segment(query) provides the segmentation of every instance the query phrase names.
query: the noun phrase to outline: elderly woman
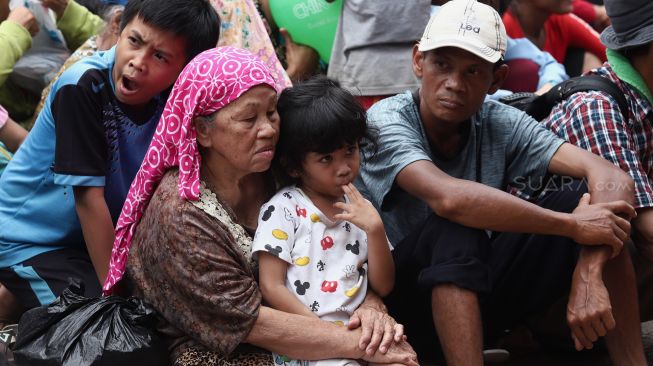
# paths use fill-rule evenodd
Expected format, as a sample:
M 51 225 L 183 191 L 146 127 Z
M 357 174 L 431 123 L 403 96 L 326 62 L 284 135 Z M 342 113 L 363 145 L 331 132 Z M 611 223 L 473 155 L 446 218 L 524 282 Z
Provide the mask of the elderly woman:
M 174 86 L 143 164 L 132 185 L 117 226 L 110 271 L 104 290 L 108 293 L 125 273 L 127 290 L 151 303 L 167 322 L 160 328 L 170 342 L 173 364 L 179 365 L 222 364 L 273 364 L 271 355 L 257 347 L 298 359 L 361 358 L 378 362 L 397 362 L 409 365 L 416 365 L 416 356 L 403 337 L 403 330 L 386 313 L 378 297 L 371 296 L 353 316 L 349 328 L 316 319 L 277 311 L 262 305 L 251 255 L 251 234 L 256 226 L 259 208 L 273 194 L 274 184 L 267 172 L 273 157 L 279 129 L 279 117 L 276 111 L 275 83 L 267 67 L 248 51 L 226 47 L 205 51 L 188 64 Z

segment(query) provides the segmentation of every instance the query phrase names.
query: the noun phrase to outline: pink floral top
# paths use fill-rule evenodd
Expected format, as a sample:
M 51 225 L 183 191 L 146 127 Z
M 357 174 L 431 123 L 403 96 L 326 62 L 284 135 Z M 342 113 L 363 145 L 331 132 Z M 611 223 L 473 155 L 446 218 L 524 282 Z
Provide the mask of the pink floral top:
M 264 23 L 259 14 L 253 0 L 210 0 L 210 2 L 216 10 L 220 18 L 221 22 L 220 38 L 217 46 L 229 46 L 247 49 L 259 58 L 272 70 L 273 76 L 277 82 L 283 88 L 292 86 L 291 82 L 276 54 L 274 47 L 270 39 Z

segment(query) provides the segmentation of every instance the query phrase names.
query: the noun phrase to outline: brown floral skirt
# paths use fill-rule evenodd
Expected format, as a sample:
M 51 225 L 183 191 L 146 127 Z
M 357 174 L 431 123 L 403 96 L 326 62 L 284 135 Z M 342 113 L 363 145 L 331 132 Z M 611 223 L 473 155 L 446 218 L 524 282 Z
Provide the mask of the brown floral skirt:
M 271 353 L 243 353 L 234 355 L 227 357 L 221 356 L 216 353 L 201 348 L 191 347 L 183 351 L 175 361 L 173 365 L 176 366 L 250 366 L 264 365 L 274 366 Z

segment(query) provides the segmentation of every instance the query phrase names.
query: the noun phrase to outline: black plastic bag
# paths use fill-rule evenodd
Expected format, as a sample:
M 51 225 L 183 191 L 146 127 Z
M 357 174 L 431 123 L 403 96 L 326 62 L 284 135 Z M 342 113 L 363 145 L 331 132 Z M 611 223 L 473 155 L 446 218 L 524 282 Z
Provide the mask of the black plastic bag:
M 81 296 L 80 284 L 72 284 L 56 301 L 49 305 L 29 310 L 20 319 L 17 334 L 17 339 L 13 352 L 17 365 L 68 365 L 72 366 L 101 365 L 116 365 L 120 366 L 137 365 L 169 365 L 167 349 L 155 329 L 158 318 L 156 312 L 140 299 L 115 296 L 88 298 Z

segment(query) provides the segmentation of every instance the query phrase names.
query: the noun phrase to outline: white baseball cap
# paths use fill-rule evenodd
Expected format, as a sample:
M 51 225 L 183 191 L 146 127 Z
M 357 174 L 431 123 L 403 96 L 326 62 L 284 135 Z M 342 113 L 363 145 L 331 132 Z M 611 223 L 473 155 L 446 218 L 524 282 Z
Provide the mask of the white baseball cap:
M 436 14 L 431 17 L 418 46 L 418 50 L 422 52 L 444 47 L 454 47 L 463 49 L 485 60 L 494 63 L 501 59 L 505 53 L 507 39 L 505 27 L 498 12 L 490 6 L 480 3 L 475 0 L 452 0 L 442 6 Z

